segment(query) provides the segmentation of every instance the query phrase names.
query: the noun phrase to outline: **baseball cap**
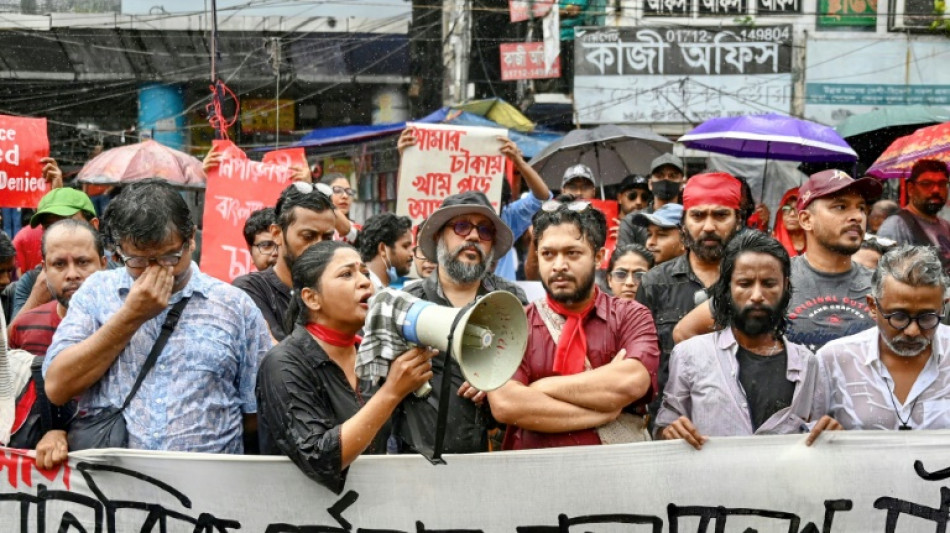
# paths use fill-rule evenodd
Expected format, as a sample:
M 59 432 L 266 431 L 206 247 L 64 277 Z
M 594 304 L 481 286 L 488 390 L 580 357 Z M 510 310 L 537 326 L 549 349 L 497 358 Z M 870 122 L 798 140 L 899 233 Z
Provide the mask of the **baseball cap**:
M 451 219 L 461 215 L 470 214 L 480 214 L 491 220 L 495 228 L 496 232 L 493 244 L 494 258 L 501 258 L 509 251 L 513 243 L 513 234 L 510 228 L 496 213 L 486 195 L 479 191 L 468 191 L 446 197 L 439 209 L 432 213 L 418 233 L 418 245 L 425 257 L 434 262 L 438 261 L 436 236 Z
M 30 218 L 30 226 L 35 227 L 40 224 L 46 215 L 54 215 L 66 218 L 71 217 L 81 210 L 93 217 L 97 216 L 94 205 L 86 194 L 76 189 L 65 187 L 52 190 L 42 197 L 38 205 L 36 213 Z
M 669 203 L 664 205 L 652 213 L 638 213 L 632 216 L 631 222 L 639 226 L 645 227 L 651 224 L 663 228 L 671 228 L 680 226 L 683 212 L 683 206 L 676 203 Z
M 622 192 L 633 189 L 648 189 L 648 180 L 646 177 L 634 174 L 632 174 L 625 177 L 619 185 L 619 192 Z
M 577 164 L 568 168 L 564 173 L 561 184 L 562 187 L 571 181 L 578 178 L 582 178 L 586 179 L 596 186 L 596 182 L 594 176 L 590 168 L 583 164 Z
M 845 189 L 852 188 L 870 202 L 880 197 L 883 191 L 883 186 L 876 179 L 870 178 L 853 179 L 848 173 L 835 169 L 829 169 L 811 175 L 807 181 L 799 187 L 799 195 L 797 206 L 798 211 L 804 210 L 815 199 L 831 196 Z
M 671 165 L 677 168 L 680 172 L 684 172 L 684 166 L 682 160 L 678 157 L 669 153 L 661 155 L 653 160 L 651 164 L 651 173 L 655 172 L 659 168 L 665 165 Z

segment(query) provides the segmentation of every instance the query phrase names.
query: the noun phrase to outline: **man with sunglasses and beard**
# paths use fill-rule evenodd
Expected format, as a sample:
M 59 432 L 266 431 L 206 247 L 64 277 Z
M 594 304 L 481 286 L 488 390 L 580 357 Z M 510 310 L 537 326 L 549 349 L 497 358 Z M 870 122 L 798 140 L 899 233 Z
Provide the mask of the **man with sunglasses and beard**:
M 683 190 L 682 236 L 687 253 L 651 269 L 643 278 L 636 299 L 651 310 L 655 323 L 661 352 L 658 393 L 662 392 L 667 380 L 669 356 L 673 348 L 673 329 L 684 316 L 707 299 L 706 288 L 712 286 L 719 278 L 720 263 L 725 246 L 735 235 L 742 224 L 739 214 L 741 203 L 741 183 L 728 173 L 707 173 L 693 176 Z M 659 397 L 651 406 L 651 413 L 655 413 L 659 406 Z
M 791 261 L 782 243 L 760 232 L 744 232 L 727 244 L 721 264 L 722 274 L 709 290 L 716 324 L 720 331 L 692 338 L 674 347 L 669 364 L 669 378 L 655 424 L 655 437 L 669 440 L 682 439 L 698 450 L 712 436 L 732 436 L 799 433 L 814 422 L 814 435 L 825 429 L 839 429 L 839 424 L 825 415 L 827 386 L 817 358 L 806 348 L 784 339 L 785 315 L 792 289 L 790 282 Z
M 503 449 L 521 449 L 608 444 L 648 440 L 645 418 L 646 406 L 656 390 L 656 371 L 659 355 L 654 325 L 647 309 L 637 302 L 615 298 L 601 291 L 594 283 L 595 271 L 605 254 L 606 222 L 603 214 L 582 200 L 569 203 L 550 201 L 534 216 L 535 240 L 546 297 L 528 307 L 528 342 L 525 356 L 519 369 L 508 383 L 488 395 L 493 414 L 498 421 L 509 424 Z
M 475 190 L 448 196 L 418 232 L 418 247 L 428 259 L 438 263 L 436 270 L 422 281 L 404 289 L 413 296 L 447 307 L 462 307 L 471 303 L 478 297 L 497 290 L 512 292 L 524 305 L 528 304 L 525 294 L 517 285 L 492 273 L 494 260 L 505 255 L 513 244 L 512 232 L 496 213 L 485 194 Z M 488 431 L 492 425 L 489 409 L 484 405 L 485 393 L 470 386 L 465 380 L 457 364 L 453 364 L 450 379 L 457 394 L 449 398 L 449 412 L 443 453 L 473 453 L 488 451 Z M 436 421 L 446 354 L 440 353 L 432 361 L 432 392 L 424 399 L 411 394 L 403 401 L 401 413 L 397 417 L 395 431 L 400 441 L 400 452 L 421 452 L 430 457 L 434 448 Z
M 829 413 L 846 429 L 908 430 L 950 429 L 950 327 L 940 324 L 947 299 L 948 280 L 936 251 L 928 246 L 904 246 L 885 253 L 872 277 L 872 289 L 866 302 L 874 312 L 875 327 L 851 336 L 830 341 L 817 354 L 830 380 Z
M 934 246 L 938 251 L 945 271 L 950 271 L 950 222 L 937 216 L 947 202 L 950 185 L 950 173 L 946 164 L 937 160 L 925 159 L 915 162 L 906 183 L 909 200 L 908 205 L 882 223 L 878 232 L 879 236 L 891 239 L 900 244 L 923 246 Z

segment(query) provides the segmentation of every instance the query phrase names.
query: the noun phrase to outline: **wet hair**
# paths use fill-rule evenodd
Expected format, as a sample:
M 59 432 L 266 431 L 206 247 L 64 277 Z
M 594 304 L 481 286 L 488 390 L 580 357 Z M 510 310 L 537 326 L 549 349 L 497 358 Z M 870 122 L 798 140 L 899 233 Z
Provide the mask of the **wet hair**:
M 890 277 L 899 282 L 914 287 L 941 287 L 946 295 L 949 282 L 944 270 L 937 252 L 932 246 L 916 246 L 904 245 L 896 248 L 884 254 L 878 262 L 878 266 L 872 275 L 871 295 L 878 300 L 883 297 L 885 277 Z
M 868 249 L 876 252 L 882 256 L 893 248 L 893 246 L 886 246 L 881 243 L 877 238 L 870 238 L 869 239 L 867 235 L 861 244 L 860 249 Z
M 741 192 L 740 197 L 740 206 L 738 214 L 739 214 L 740 226 L 745 226 L 748 219 L 755 211 L 755 203 L 753 197 L 751 188 L 748 182 L 745 178 L 738 176 L 734 176 L 740 183 L 740 188 Z
M 348 178 L 344 174 L 337 172 L 332 172 L 325 175 L 320 179 L 320 183 L 330 186 L 335 181 L 339 179 L 345 179 L 349 182 Z
M 275 207 L 276 217 L 276 222 L 280 227 L 282 231 L 286 233 L 288 229 L 296 220 L 296 215 L 293 209 L 298 207 L 319 213 L 329 210 L 334 210 L 335 206 L 329 197 L 315 189 L 309 193 L 302 193 L 295 185 L 291 184 L 282 193 Z
M 248 247 L 250 248 L 254 243 L 256 235 L 262 232 L 269 231 L 270 226 L 276 223 L 276 217 L 274 208 L 267 207 L 253 212 L 245 222 L 243 229 L 243 234 Z
M 47 239 L 54 229 L 61 228 L 68 231 L 85 230 L 89 232 L 92 236 L 97 253 L 100 258 L 104 257 L 105 253 L 104 243 L 102 237 L 97 229 L 87 222 L 73 219 L 63 219 L 46 228 L 41 237 L 41 250 L 42 256 L 45 260 L 47 252 Z
M 149 248 L 160 244 L 170 236 L 170 225 L 183 241 L 187 242 L 194 236 L 196 227 L 187 204 L 178 192 L 167 181 L 157 178 L 150 178 L 126 186 L 118 196 L 110 202 L 104 216 L 109 237 L 113 243 L 121 245 L 126 240 L 138 248 Z
M 534 229 L 534 243 L 537 248 L 544 233 L 549 227 L 564 224 L 573 224 L 578 230 L 581 236 L 591 247 L 595 253 L 603 247 L 606 241 L 607 224 L 604 214 L 591 205 L 580 211 L 574 211 L 565 207 L 575 199 L 572 195 L 565 194 L 558 197 L 558 201 L 565 205 L 552 212 L 541 209 L 533 216 L 532 222 Z
M 918 161 L 913 165 L 908 181 L 914 182 L 921 174 L 928 172 L 937 172 L 941 173 L 946 177 L 950 177 L 950 173 L 946 164 L 940 161 L 932 159 L 923 159 Z
M 5 260 L 12 257 L 16 257 L 16 250 L 9 236 L 4 232 L 0 231 L 0 258 Z
M 782 274 L 784 279 L 788 284 L 779 303 L 777 311 L 784 317 L 788 307 L 792 290 L 790 282 L 790 258 L 784 246 L 774 238 L 762 232 L 754 231 L 748 231 L 736 235 L 725 247 L 720 267 L 720 278 L 708 289 L 713 317 L 717 329 L 730 327 L 733 323 L 735 316 L 731 291 L 732 281 L 736 261 L 744 253 L 761 253 L 769 255 L 778 260 L 782 266 Z M 773 331 L 776 336 L 781 336 L 787 328 L 787 320 L 780 320 Z
M 398 216 L 392 213 L 380 213 L 369 218 L 364 225 L 358 236 L 357 245 L 361 258 L 365 262 L 372 261 L 378 254 L 378 248 L 381 243 L 393 248 L 397 241 L 409 232 L 411 237 L 412 222 L 407 216 Z
M 320 279 L 337 251 L 344 248 L 355 249 L 350 245 L 341 241 L 321 241 L 309 247 L 295 260 L 291 273 L 293 289 L 288 309 L 283 319 L 284 330 L 290 332 L 296 324 L 306 325 L 309 318 L 309 309 L 303 304 L 301 293 L 303 288 L 310 288 L 320 292 Z
M 647 262 L 648 268 L 652 269 L 655 265 L 655 255 L 643 246 L 639 244 L 633 243 L 618 248 L 611 254 L 608 265 L 607 272 L 612 272 L 617 261 L 628 254 L 634 254 L 639 256 Z

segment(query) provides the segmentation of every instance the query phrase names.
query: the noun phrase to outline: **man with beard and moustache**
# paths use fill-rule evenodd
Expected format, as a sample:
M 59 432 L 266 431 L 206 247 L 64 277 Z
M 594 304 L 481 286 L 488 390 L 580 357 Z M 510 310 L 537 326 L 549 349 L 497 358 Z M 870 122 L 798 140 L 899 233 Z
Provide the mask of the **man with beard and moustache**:
M 605 254 L 606 224 L 605 216 L 586 202 L 565 203 L 553 201 L 546 203 L 533 219 L 542 282 L 547 298 L 532 303 L 527 310 L 529 327 L 526 354 L 519 369 L 508 383 L 488 395 L 493 414 L 498 421 L 508 424 L 503 449 L 522 449 L 607 444 L 648 440 L 644 417 L 647 404 L 657 389 L 656 372 L 659 356 L 654 325 L 647 309 L 635 301 L 616 298 L 601 291 L 594 283 L 595 271 Z
M 941 314 L 947 299 L 948 280 L 936 251 L 929 247 L 904 246 L 884 254 L 873 275 L 871 294 L 867 296 L 867 303 L 874 311 L 876 326 L 858 334 L 832 341 L 817 352 L 829 380 L 830 397 L 828 413 L 846 429 L 913 430 L 950 428 L 950 337 L 950 327 L 940 324 Z
M 673 329 L 684 316 L 707 299 L 706 291 L 719 277 L 719 267 L 724 247 L 737 232 L 741 224 L 739 213 L 741 198 L 741 183 L 728 173 L 708 173 L 694 176 L 688 181 L 683 191 L 682 236 L 687 253 L 659 265 L 644 275 L 636 299 L 652 312 L 656 327 L 661 353 L 658 394 L 663 391 L 668 371 L 668 359 L 673 347 Z M 651 406 L 651 413 L 655 413 L 659 406 L 659 396 Z
M 783 335 L 786 325 L 784 318 L 792 289 L 790 282 L 791 263 L 788 253 L 780 242 L 760 232 L 753 231 L 740 234 L 728 244 L 723 255 L 721 278 L 709 289 L 716 324 L 720 331 L 692 338 L 674 347 L 669 364 L 670 373 L 654 428 L 655 437 L 668 440 L 682 439 L 698 450 L 712 436 L 734 436 L 797 433 L 815 421 L 815 435 L 823 429 L 839 429 L 837 422 L 825 415 L 827 384 L 816 356 L 803 346 L 789 342 Z
M 526 306 L 528 302 L 524 293 L 517 285 L 491 273 L 493 258 L 502 257 L 514 243 L 511 231 L 495 212 L 485 194 L 475 190 L 448 196 L 427 220 L 418 235 L 418 247 L 426 257 L 438 263 L 436 270 L 425 279 L 406 288 L 405 292 L 435 304 L 450 307 L 462 307 L 493 291 L 502 290 L 513 293 Z M 484 403 L 485 393 L 470 386 L 465 380 L 458 365 L 453 364 L 450 379 L 457 394 L 449 399 L 449 412 L 444 444 L 444 453 L 473 453 L 488 451 L 488 431 L 494 424 Z M 437 415 L 446 354 L 440 352 L 432 361 L 433 378 L 430 382 L 433 390 L 425 399 L 411 395 L 404 400 L 395 423 L 395 432 L 399 441 L 399 450 L 406 453 L 417 452 L 431 456 L 434 448 Z
M 937 249 L 945 270 L 950 273 L 950 222 L 937 216 L 947 202 L 950 185 L 950 174 L 945 163 L 935 160 L 924 159 L 916 162 L 912 167 L 911 174 L 906 183 L 909 200 L 908 205 L 882 223 L 878 232 L 879 236 L 891 239 L 900 244 L 923 246 L 933 246 Z
M 281 342 L 293 328 L 293 324 L 285 325 L 285 316 L 289 306 L 292 286 L 291 271 L 294 261 L 311 245 L 326 240 L 333 240 L 336 220 L 333 203 L 330 199 L 327 187 L 321 184 L 315 187 L 307 183 L 295 182 L 284 190 L 275 207 L 277 223 L 270 226 L 271 239 L 278 245 L 280 252 L 276 265 L 265 270 L 246 274 L 235 279 L 232 284 L 249 295 L 261 312 L 275 341 Z
M 102 239 L 97 230 L 87 222 L 73 219 L 64 219 L 49 226 L 44 232 L 41 243 L 42 265 L 47 287 L 53 298 L 51 302 L 21 313 L 10 326 L 9 348 L 23 349 L 37 356 L 45 356 L 57 328 L 68 310 L 70 300 L 75 292 L 90 275 L 107 267 Z
M 362 228 L 358 237 L 357 246 L 362 260 L 367 266 L 374 291 L 378 291 L 390 286 L 400 278 L 409 274 L 412 263 L 412 223 L 408 217 L 387 213 L 380 213 L 369 218 Z

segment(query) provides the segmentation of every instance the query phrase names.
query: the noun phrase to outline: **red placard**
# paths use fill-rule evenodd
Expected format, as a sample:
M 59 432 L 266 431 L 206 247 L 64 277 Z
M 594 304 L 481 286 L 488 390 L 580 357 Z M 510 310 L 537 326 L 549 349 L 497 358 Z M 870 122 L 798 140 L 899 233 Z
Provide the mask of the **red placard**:
M 543 18 L 550 10 L 552 5 L 554 5 L 554 0 L 509 0 L 510 22 L 518 22 L 528 20 L 533 15 L 534 18 Z
M 308 164 L 304 148 L 286 148 L 265 153 L 262 162 L 289 168 L 296 167 L 308 168 Z
M 49 144 L 47 134 L 47 122 L 45 118 L 28 118 L 0 115 L 0 207 L 36 207 L 39 201 L 49 189 L 48 185 L 42 175 L 43 165 L 39 160 L 49 156 Z
M 609 263 L 609 259 L 616 246 L 616 232 L 612 231 L 619 226 L 618 215 L 619 217 L 619 207 L 617 202 L 612 200 L 599 200 L 595 199 L 590 201 L 592 206 L 602 212 L 605 216 L 607 220 L 607 239 L 605 245 L 606 252 L 603 261 L 599 267 L 601 269 L 606 269 Z
M 281 193 L 292 181 L 292 172 L 287 166 L 251 161 L 243 151 L 229 141 L 215 140 L 213 150 L 225 153 L 220 165 L 208 171 L 203 220 L 203 239 L 201 267 L 203 272 L 229 283 L 238 277 L 254 270 L 252 259 L 243 236 L 243 226 L 250 214 L 258 210 L 275 204 Z
M 529 43 L 508 43 L 500 45 L 500 56 L 501 76 L 503 81 L 515 80 L 557 78 L 561 77 L 560 55 L 555 61 L 550 70 L 545 70 L 544 59 L 544 42 L 531 42 Z

